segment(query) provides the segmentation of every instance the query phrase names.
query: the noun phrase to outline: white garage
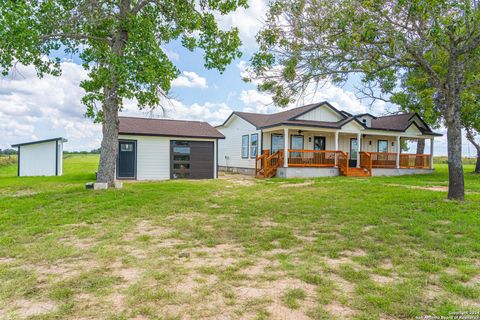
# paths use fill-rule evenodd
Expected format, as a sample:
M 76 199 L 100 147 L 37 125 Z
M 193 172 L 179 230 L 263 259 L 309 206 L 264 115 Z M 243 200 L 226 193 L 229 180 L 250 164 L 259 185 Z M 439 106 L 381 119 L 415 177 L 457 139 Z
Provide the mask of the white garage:
M 63 143 L 68 141 L 65 139 L 60 137 L 51 139 L 17 144 L 11 146 L 18 148 L 18 176 L 62 176 L 63 156 Z

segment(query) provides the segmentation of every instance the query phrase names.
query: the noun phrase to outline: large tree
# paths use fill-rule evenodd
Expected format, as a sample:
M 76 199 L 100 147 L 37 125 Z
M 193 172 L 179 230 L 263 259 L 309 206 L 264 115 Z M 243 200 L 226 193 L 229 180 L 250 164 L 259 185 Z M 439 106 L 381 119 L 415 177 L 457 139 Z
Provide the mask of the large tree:
M 466 67 L 471 59 L 480 59 L 480 10 L 476 1 L 420 0 L 403 1 L 385 0 L 372 1 L 352 0 L 306 0 L 298 1 L 276 0 L 271 2 L 265 25 L 258 35 L 259 50 L 252 59 L 253 78 L 261 82 L 259 89 L 273 93 L 275 103 L 285 105 L 302 94 L 313 83 L 328 81 L 343 83 L 353 74 L 360 76 L 365 87 L 374 87 L 377 92 L 386 94 L 396 91 L 402 76 L 411 69 L 421 69 L 428 77 L 428 82 L 434 90 L 433 96 L 441 110 L 440 114 L 447 128 L 448 143 L 449 183 L 448 198 L 462 200 L 464 196 L 464 183 L 461 153 L 461 113 L 462 107 L 461 96 L 464 91 L 480 84 L 479 75 L 466 74 Z
M 140 109 L 155 108 L 169 91 L 172 80 L 178 76 L 179 72 L 167 55 L 163 47 L 167 43 L 177 40 L 190 51 L 200 47 L 204 52 L 204 64 L 206 68 L 215 68 L 221 71 L 233 60 L 240 56 L 238 30 L 234 28 L 225 31 L 218 28 L 215 18 L 233 11 L 238 7 L 247 5 L 247 0 L 42 0 L 21 1 L 17 0 L 1 0 L 0 5 L 0 69 L 5 76 L 18 63 L 25 65 L 34 65 L 40 77 L 46 74 L 61 75 L 61 66 L 58 51 L 79 57 L 88 73 L 88 79 L 82 82 L 81 87 L 87 92 L 81 101 L 86 105 L 87 115 L 102 123 L 103 135 L 97 181 L 113 184 L 118 145 L 118 115 L 124 99 L 135 99 Z

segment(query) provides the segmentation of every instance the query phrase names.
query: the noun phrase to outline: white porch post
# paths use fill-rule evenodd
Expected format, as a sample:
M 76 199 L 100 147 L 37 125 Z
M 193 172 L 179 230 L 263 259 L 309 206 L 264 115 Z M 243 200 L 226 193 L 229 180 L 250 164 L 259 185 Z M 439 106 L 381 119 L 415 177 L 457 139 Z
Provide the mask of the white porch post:
M 433 169 L 433 161 L 434 145 L 434 138 L 430 138 L 430 169 Z
M 361 133 L 357 133 L 357 149 L 358 147 L 357 154 L 357 168 L 360 168 L 360 159 L 361 143 Z
M 288 151 L 289 147 L 289 141 L 288 128 L 284 128 L 284 165 L 283 165 L 285 168 L 288 167 L 288 163 L 289 153 Z
M 396 168 L 400 168 L 400 153 L 401 149 L 400 140 L 400 136 L 396 136 Z
M 337 151 L 339 150 L 339 132 L 337 131 L 335 131 L 335 145 L 334 150 Z M 338 158 L 336 154 L 335 157 L 335 167 L 338 167 Z

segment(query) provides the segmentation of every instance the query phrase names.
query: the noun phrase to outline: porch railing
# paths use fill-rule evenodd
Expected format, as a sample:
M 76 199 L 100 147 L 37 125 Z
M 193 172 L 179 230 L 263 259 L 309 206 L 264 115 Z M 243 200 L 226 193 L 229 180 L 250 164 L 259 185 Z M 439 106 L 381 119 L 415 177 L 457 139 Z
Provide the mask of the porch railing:
M 379 152 L 369 152 L 371 156 L 372 166 L 374 168 L 396 168 L 396 163 L 397 153 Z
M 365 152 L 361 151 L 360 153 L 359 151 L 360 159 L 360 167 L 368 171 L 368 175 L 371 176 L 372 174 L 372 156 L 370 152 Z
M 256 157 L 256 167 L 255 169 L 257 177 L 265 178 L 269 178 L 274 176 L 277 172 L 277 168 L 283 166 L 284 160 L 283 150 L 279 150 L 270 155 L 269 150 L 264 150 L 263 154 Z
M 289 155 L 288 160 L 288 167 L 335 167 L 335 159 L 337 155 L 338 151 L 332 150 L 307 150 L 289 149 L 288 152 Z
M 338 150 L 338 154 L 337 163 L 340 174 L 346 176 L 348 175 L 349 167 L 349 156 L 347 152 L 339 151 Z
M 425 169 L 430 168 L 430 163 L 431 155 L 429 154 L 400 154 L 400 168 L 416 168 Z

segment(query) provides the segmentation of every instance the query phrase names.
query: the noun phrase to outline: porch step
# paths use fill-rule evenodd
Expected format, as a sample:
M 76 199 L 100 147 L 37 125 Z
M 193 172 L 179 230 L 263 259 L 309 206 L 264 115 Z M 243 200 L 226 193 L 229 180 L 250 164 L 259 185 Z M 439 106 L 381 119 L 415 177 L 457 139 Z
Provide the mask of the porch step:
M 369 175 L 369 171 L 363 168 L 349 168 L 348 171 L 348 175 L 346 176 L 355 177 L 368 177 Z

